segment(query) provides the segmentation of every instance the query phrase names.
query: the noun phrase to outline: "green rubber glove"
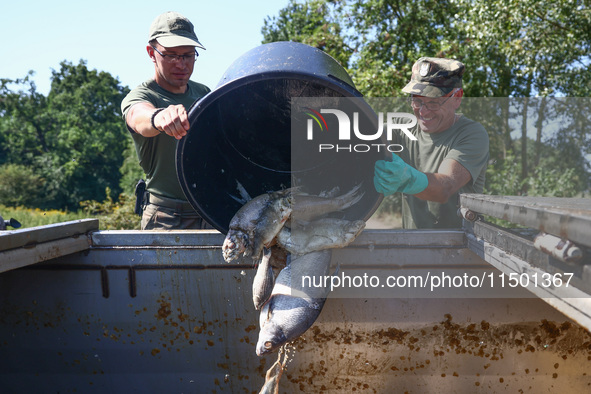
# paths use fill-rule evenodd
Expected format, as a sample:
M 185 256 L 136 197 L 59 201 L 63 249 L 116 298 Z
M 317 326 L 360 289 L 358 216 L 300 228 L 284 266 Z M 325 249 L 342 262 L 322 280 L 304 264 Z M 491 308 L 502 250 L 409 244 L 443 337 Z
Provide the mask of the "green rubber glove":
M 396 154 L 392 154 L 392 161 L 379 160 L 375 163 L 374 176 L 374 186 L 377 191 L 387 196 L 399 192 L 410 194 L 416 194 L 425 190 L 428 185 L 428 179 L 426 175 L 407 164 Z

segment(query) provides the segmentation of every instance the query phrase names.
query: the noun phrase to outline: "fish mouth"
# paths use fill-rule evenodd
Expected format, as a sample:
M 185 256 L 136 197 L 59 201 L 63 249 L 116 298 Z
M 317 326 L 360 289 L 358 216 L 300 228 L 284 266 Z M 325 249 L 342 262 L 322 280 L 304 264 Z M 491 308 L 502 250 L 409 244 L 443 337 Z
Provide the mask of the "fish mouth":
M 239 233 L 228 233 L 228 234 L 223 243 L 222 247 L 222 251 L 223 257 L 226 262 L 230 262 L 235 259 L 242 253 L 246 250 L 247 244 L 247 239 L 243 234 Z

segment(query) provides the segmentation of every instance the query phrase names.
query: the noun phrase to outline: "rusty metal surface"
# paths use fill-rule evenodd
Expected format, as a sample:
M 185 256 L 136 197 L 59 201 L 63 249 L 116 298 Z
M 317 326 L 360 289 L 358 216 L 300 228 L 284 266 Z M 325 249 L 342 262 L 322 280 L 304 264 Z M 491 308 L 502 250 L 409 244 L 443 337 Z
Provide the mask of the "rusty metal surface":
M 171 248 L 185 232 L 159 234 L 161 246 L 153 242 L 146 247 L 125 245 L 125 237 L 116 233 L 93 234 L 93 239 L 103 239 L 87 253 L 76 253 L 30 267 L 0 274 L 0 387 L 7 392 L 46 392 L 136 393 L 257 393 L 264 381 L 265 372 L 275 361 L 276 355 L 258 358 L 254 349 L 258 333 L 258 316 L 251 303 L 251 285 L 254 271 L 247 263 L 229 264 L 222 261 L 220 234 L 199 234 L 199 240 Z M 477 392 L 586 392 L 591 382 L 587 366 L 591 357 L 591 339 L 588 332 L 540 300 L 523 298 L 512 298 L 330 298 L 315 325 L 291 347 L 287 368 L 279 384 L 281 393 L 304 393 Z M 359 270 L 374 263 L 385 266 L 388 260 L 399 269 L 429 270 L 436 265 L 457 269 L 469 266 L 483 271 L 491 269 L 465 248 L 463 235 L 453 232 L 438 247 L 432 240 L 434 234 L 380 230 L 362 235 L 352 247 L 339 251 L 336 258 L 345 266 Z M 408 246 L 387 248 L 387 239 L 408 239 Z M 145 232 L 129 237 L 153 237 Z M 107 238 L 118 239 L 109 244 Z
M 587 391 L 591 379 L 584 370 L 589 361 L 590 336 L 586 331 L 569 322 L 539 300 L 526 300 L 496 301 L 478 299 L 458 300 L 431 300 L 427 303 L 415 299 L 368 303 L 361 300 L 328 300 L 326 312 L 312 329 L 296 342 L 294 362 L 283 375 L 290 383 L 284 385 L 286 393 L 297 392 L 432 393 L 576 392 L 580 390 Z M 356 319 L 348 320 L 351 310 L 357 311 Z
M 488 215 L 522 225 L 540 230 L 585 246 L 591 247 L 591 199 L 585 198 L 562 198 L 518 196 L 498 196 L 474 194 L 460 194 L 460 205 L 475 212 Z

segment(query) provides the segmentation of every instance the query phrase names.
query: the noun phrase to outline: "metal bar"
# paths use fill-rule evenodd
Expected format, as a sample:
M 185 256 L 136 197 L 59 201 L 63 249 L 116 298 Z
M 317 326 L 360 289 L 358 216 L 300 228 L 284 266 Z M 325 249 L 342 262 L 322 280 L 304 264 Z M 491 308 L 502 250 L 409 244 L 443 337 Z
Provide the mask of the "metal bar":
M 371 246 L 375 247 L 379 246 L 398 247 L 435 246 L 439 248 L 449 246 L 454 246 L 465 247 L 466 243 L 464 232 L 457 230 L 364 230 L 349 247 Z
M 73 237 L 55 240 L 50 242 L 46 242 L 0 252 L 0 273 L 14 269 L 34 264 L 89 249 L 89 241 L 87 237 L 83 236 Z
M 192 245 L 163 246 L 161 245 L 151 245 L 137 246 L 129 245 L 125 246 L 121 245 L 105 245 L 97 246 L 93 245 L 91 249 L 100 250 L 136 250 L 140 251 L 147 250 L 176 250 L 180 249 L 191 250 L 221 250 L 223 246 L 219 245 L 200 246 Z
M 521 225 L 537 229 L 571 241 L 578 244 L 591 247 L 591 199 L 579 198 L 563 198 L 516 196 L 498 196 L 475 194 L 460 194 L 460 204 L 462 208 L 466 208 L 476 212 L 512 222 Z
M 573 273 L 574 267 L 570 267 L 571 272 L 561 270 L 556 266 L 569 267 L 563 263 L 533 248 L 533 242 L 510 233 L 499 227 L 477 221 L 473 226 L 467 228 L 468 248 L 483 259 L 509 277 L 522 278 L 526 284 L 525 288 L 587 329 L 591 330 L 591 287 L 581 279 L 582 272 Z M 556 286 L 557 282 L 552 282 L 552 278 L 556 278 L 560 278 L 560 285 Z M 568 278 L 569 282 L 567 287 L 563 278 Z M 536 278 L 535 282 L 529 278 Z
M 214 230 L 179 230 L 163 231 L 117 230 L 115 231 L 98 231 L 91 234 L 93 248 L 118 247 L 116 248 L 150 249 L 179 248 L 220 249 L 226 236 Z M 364 230 L 351 245 L 355 247 L 371 245 L 376 246 L 384 245 L 390 247 L 394 245 L 398 247 L 411 246 L 426 246 L 430 245 L 438 247 L 447 246 L 465 246 L 464 232 L 457 230 Z
M 563 262 L 535 248 L 533 241 L 507 230 L 489 223 L 479 222 L 466 225 L 466 229 L 468 238 L 468 248 L 481 257 L 486 260 L 483 248 L 484 242 L 491 245 L 500 250 L 507 256 L 514 256 L 541 270 L 545 273 L 556 274 L 568 273 L 573 275 L 572 284 L 581 290 L 591 294 L 591 283 L 583 279 L 584 266 L 583 263 L 591 261 L 584 260 L 580 264 L 574 265 Z
M 111 270 L 129 270 L 131 269 L 136 271 L 147 270 L 223 270 L 249 269 L 253 268 L 253 265 L 245 264 L 219 265 L 171 264 L 147 264 L 125 265 L 113 265 L 109 264 L 104 266 L 103 265 L 89 264 L 75 264 L 53 263 L 49 262 L 49 263 L 37 265 L 33 267 L 25 267 L 25 269 L 38 270 L 54 270 L 58 271 L 65 270 L 79 270 L 94 271 L 106 269 Z
M 575 321 L 582 326 L 591 331 L 591 295 L 587 292 L 581 290 L 575 287 L 553 286 L 546 286 L 534 285 L 534 281 L 528 281 L 528 286 L 523 286 L 528 290 L 544 301 Z M 469 243 L 473 242 L 481 245 L 482 256 L 485 260 L 508 276 L 515 274 L 519 277 L 523 274 L 533 277 L 535 274 L 539 277 L 548 273 L 515 256 L 506 253 L 497 247 L 481 239 L 477 238 L 473 235 L 468 235 Z
M 110 294 L 108 272 L 106 268 L 102 268 L 100 271 L 101 277 L 101 282 L 102 294 L 104 298 L 109 298 Z
M 23 247 L 29 247 L 38 244 L 68 237 L 74 237 L 86 234 L 92 231 L 96 231 L 99 227 L 99 223 L 98 219 L 83 219 L 72 221 L 36 227 L 0 232 L 0 252 Z
M 92 245 L 97 248 L 102 247 L 135 247 L 133 249 L 149 247 L 156 247 L 160 248 L 167 247 L 192 247 L 206 248 L 211 247 L 220 248 L 223 242 L 225 235 L 215 230 L 180 230 L 158 231 L 124 230 L 105 230 L 92 232 Z
M 137 295 L 137 282 L 136 273 L 134 267 L 130 267 L 128 273 L 129 287 L 130 297 L 134 299 Z

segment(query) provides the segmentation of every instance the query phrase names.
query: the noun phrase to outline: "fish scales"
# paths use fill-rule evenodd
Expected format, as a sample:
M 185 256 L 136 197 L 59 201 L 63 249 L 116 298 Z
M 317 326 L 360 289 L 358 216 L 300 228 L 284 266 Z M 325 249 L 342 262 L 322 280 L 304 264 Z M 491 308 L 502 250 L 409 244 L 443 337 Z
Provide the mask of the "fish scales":
M 257 271 L 253 280 L 252 290 L 253 292 L 253 302 L 256 310 L 259 310 L 264 303 L 268 300 L 272 292 L 274 284 L 274 276 L 273 269 L 270 262 L 272 254 L 271 249 L 264 248 L 263 256 L 257 267 Z
M 277 244 L 290 253 L 303 254 L 326 249 L 347 247 L 361 232 L 365 227 L 365 222 L 361 220 L 351 221 L 334 218 L 321 218 L 302 226 L 298 225 L 293 226 L 293 228 L 283 227 L 277 236 Z

